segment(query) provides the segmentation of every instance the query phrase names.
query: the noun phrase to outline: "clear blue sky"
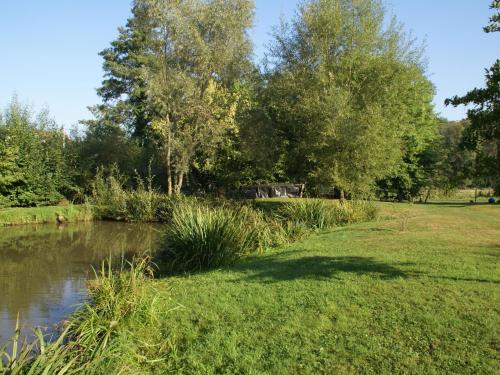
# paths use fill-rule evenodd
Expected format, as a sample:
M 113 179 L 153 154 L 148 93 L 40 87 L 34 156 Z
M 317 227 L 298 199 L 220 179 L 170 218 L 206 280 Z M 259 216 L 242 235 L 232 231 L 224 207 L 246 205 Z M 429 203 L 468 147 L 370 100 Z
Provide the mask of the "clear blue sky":
M 47 106 L 55 120 L 68 127 L 91 115 L 85 107 L 100 102 L 94 91 L 102 79 L 101 58 L 96 54 L 106 47 L 117 36 L 116 27 L 124 24 L 129 14 L 130 0 L 1 0 L 0 5 L 0 107 L 4 107 L 15 92 L 22 101 L 33 105 L 36 110 Z M 446 97 L 464 93 L 469 89 L 484 84 L 484 68 L 491 66 L 494 60 L 500 57 L 500 33 L 486 34 L 481 31 L 491 13 L 488 7 L 491 0 L 386 0 L 387 7 L 420 41 L 425 40 L 427 48 L 428 74 L 437 89 L 436 108 L 442 115 L 450 119 L 460 119 L 464 117 L 464 109 L 445 108 L 442 103 Z M 256 59 L 263 55 L 272 26 L 277 24 L 280 16 L 288 18 L 292 15 L 299 0 L 257 0 L 255 26 L 251 33 L 255 46 Z

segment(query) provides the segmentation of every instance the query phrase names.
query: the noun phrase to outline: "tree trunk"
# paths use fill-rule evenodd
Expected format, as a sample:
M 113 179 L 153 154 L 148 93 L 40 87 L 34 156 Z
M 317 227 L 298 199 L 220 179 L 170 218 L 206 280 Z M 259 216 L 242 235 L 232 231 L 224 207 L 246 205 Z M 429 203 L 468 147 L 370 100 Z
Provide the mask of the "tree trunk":
M 174 193 L 177 195 L 178 194 L 180 194 L 183 183 L 184 172 L 178 172 L 177 176 L 176 177 L 176 181 L 174 189 Z
M 340 201 L 344 201 L 345 199 L 345 193 L 343 189 L 341 189 L 340 192 Z
M 431 193 L 431 188 L 428 188 L 428 190 L 425 198 L 424 203 L 427 203 L 430 197 Z
M 168 125 L 167 142 L 166 163 L 167 185 L 167 192 L 168 196 L 171 196 L 173 192 L 172 185 L 172 180 L 171 159 L 171 142 L 170 121 L 168 115 L 167 117 L 167 127 Z

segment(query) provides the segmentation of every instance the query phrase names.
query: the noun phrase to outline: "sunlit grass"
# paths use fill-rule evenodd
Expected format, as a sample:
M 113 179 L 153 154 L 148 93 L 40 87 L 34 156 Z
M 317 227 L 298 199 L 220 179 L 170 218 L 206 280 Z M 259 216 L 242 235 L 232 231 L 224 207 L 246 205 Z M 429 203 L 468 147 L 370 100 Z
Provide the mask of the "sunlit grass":
M 312 235 L 301 241 L 241 260 L 236 264 L 209 271 L 159 279 L 114 275 L 106 267 L 100 271 L 101 279 L 94 285 L 93 304 L 76 316 L 70 337 L 78 339 L 60 347 L 74 349 L 70 355 L 60 354 L 74 368 L 85 360 L 95 373 L 257 374 L 380 373 L 495 373 L 498 365 L 498 327 L 500 323 L 499 269 L 497 260 L 500 253 L 500 207 L 491 205 L 441 204 L 430 205 L 379 203 L 380 217 L 378 221 L 338 227 Z
M 30 224 L 53 223 L 57 223 L 57 217 L 60 216 L 66 221 L 70 222 L 83 221 L 91 221 L 93 217 L 92 209 L 89 205 L 86 204 L 82 205 L 52 206 L 25 208 L 12 208 L 0 209 L 0 226 Z

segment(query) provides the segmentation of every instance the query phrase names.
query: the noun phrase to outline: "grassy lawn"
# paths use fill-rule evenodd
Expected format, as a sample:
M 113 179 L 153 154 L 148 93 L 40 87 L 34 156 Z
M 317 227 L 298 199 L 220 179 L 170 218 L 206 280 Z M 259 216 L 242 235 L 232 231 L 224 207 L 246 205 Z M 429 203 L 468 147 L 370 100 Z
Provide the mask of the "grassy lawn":
M 150 299 L 156 328 L 152 331 L 148 325 L 132 328 L 131 334 L 138 346 L 130 349 L 140 361 L 142 371 L 160 373 L 283 374 L 420 373 L 424 374 L 495 373 L 499 369 L 500 285 L 500 206 L 466 206 L 458 203 L 421 205 L 381 204 L 382 214 L 378 222 L 350 226 L 310 237 L 306 240 L 261 256 L 245 260 L 229 268 L 195 275 L 158 280 L 151 284 Z
M 57 215 L 63 215 L 66 220 L 71 222 L 76 221 L 88 221 L 92 220 L 92 213 L 89 207 L 84 205 L 69 205 L 65 206 L 45 206 L 41 207 L 19 208 L 20 207 L 0 209 L 0 226 L 47 223 L 56 223 L 56 219 Z

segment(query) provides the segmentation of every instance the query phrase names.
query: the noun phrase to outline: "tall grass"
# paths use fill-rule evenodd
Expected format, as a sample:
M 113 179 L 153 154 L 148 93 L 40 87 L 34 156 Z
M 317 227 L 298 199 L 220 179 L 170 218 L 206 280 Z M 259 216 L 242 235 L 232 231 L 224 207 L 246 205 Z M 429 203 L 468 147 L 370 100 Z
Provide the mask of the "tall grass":
M 327 201 L 319 199 L 304 199 L 300 200 L 294 200 L 282 206 L 278 214 L 286 221 L 294 222 L 308 229 L 315 230 L 324 230 L 338 225 L 342 225 L 372 220 L 377 216 L 377 208 L 372 202 L 366 201 Z
M 248 212 L 224 208 L 215 208 L 186 204 L 178 206 L 174 211 L 172 220 L 161 242 L 160 249 L 161 259 L 169 271 L 190 271 L 207 269 L 232 263 L 243 255 L 256 249 L 258 242 L 257 234 L 254 227 L 250 224 Z
M 124 329 L 137 314 L 150 307 L 151 299 L 144 299 L 144 290 L 145 282 L 151 275 L 151 267 L 148 257 L 122 265 L 121 271 L 117 272 L 112 270 L 110 261 L 102 266 L 100 270 L 96 272 L 96 278 L 89 286 L 89 302 L 70 317 L 65 328 L 55 341 L 47 341 L 40 330 L 35 330 L 36 339 L 28 344 L 21 344 L 19 337 L 19 327 L 10 343 L 0 349 L 0 374 L 73 374 L 77 373 L 94 374 L 106 373 L 106 368 L 116 364 L 116 357 L 123 357 L 124 347 L 118 348 L 116 338 L 124 334 Z M 141 320 L 145 319 L 142 314 Z
M 376 208 L 371 202 L 335 202 L 316 199 L 290 200 L 275 211 L 265 211 L 255 208 L 244 202 L 222 202 L 219 208 L 192 201 L 181 202 L 173 211 L 172 220 L 160 242 L 159 257 L 168 272 L 196 271 L 218 267 L 232 263 L 245 254 L 256 252 L 262 252 L 266 249 L 287 244 L 302 238 L 311 231 L 322 230 L 336 226 L 370 220 L 376 216 Z

